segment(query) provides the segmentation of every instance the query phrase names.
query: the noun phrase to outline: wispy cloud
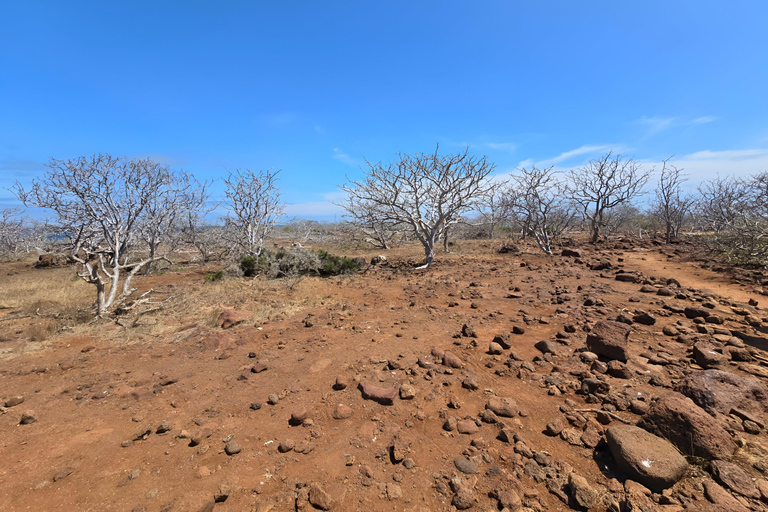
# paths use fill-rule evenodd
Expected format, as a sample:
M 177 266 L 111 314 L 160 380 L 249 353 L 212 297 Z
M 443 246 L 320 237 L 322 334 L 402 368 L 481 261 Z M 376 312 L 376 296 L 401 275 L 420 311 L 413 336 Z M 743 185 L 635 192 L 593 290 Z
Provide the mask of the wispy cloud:
M 333 153 L 334 151 L 333 158 L 340 161 L 345 164 L 354 167 L 359 167 L 362 163 L 362 162 L 352 157 L 338 148 L 334 148 Z
M 642 126 L 646 128 L 646 137 L 652 136 L 673 127 L 695 126 L 710 123 L 716 121 L 717 117 L 711 115 L 699 116 L 701 117 L 691 118 L 677 117 L 643 116 L 639 119 L 635 120 L 634 124 Z
M 686 174 L 690 176 L 690 182 L 692 186 L 718 176 L 746 176 L 768 171 L 768 148 L 753 148 L 749 149 L 712 151 L 708 149 L 688 154 L 675 159 L 671 162 L 677 167 L 683 169 Z M 662 162 L 643 162 L 643 166 L 661 168 Z
M 517 150 L 518 146 L 516 143 L 510 142 L 502 142 L 498 143 L 494 142 L 486 142 L 481 145 L 493 150 L 502 151 L 506 152 L 513 153 Z
M 655 116 L 651 117 L 643 116 L 634 123 L 646 127 L 646 135 L 648 136 L 656 134 L 669 128 L 674 124 L 677 118 L 673 117 L 667 117 L 667 118 Z
M 712 122 L 717 120 L 718 118 L 714 116 L 702 116 L 694 119 L 689 122 L 689 124 L 694 125 L 704 124 Z
M 584 145 L 580 147 L 563 153 L 555 157 L 536 162 L 536 165 L 541 166 L 549 166 L 558 164 L 569 160 L 574 157 L 583 155 L 607 152 L 612 149 L 618 149 L 617 146 L 607 145 Z

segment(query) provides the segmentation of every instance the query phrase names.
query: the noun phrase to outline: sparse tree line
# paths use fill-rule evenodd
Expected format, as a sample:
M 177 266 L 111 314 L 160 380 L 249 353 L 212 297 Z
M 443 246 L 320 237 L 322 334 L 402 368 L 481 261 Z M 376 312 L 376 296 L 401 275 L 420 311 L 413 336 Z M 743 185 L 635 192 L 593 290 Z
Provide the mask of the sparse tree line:
M 342 223 L 328 224 L 298 219 L 282 221 L 285 205 L 279 193 L 279 170 L 235 170 L 222 179 L 225 194 L 218 201 L 211 198 L 211 182 L 200 182 L 192 174 L 146 159 L 130 159 L 101 155 L 64 160 L 51 159 L 45 174 L 26 188 L 17 182 L 14 192 L 25 206 L 43 208 L 55 214 L 49 223 L 32 222 L 15 209 L 0 210 L 0 249 L 5 255 L 65 245 L 68 255 L 78 266 L 78 276 L 96 287 L 98 313 L 103 314 L 133 291 L 130 281 L 175 251 L 195 249 L 202 261 L 264 257 L 268 239 L 298 246 L 314 241 L 354 241 L 382 249 L 405 242 L 418 241 L 425 251 L 424 268 L 431 266 L 440 242 L 447 251 L 450 239 L 473 237 L 531 239 L 547 254 L 552 254 L 558 239 L 566 232 L 587 231 L 593 244 L 616 233 L 634 236 L 663 236 L 666 243 L 674 242 L 685 228 L 710 249 L 734 262 L 765 264 L 768 254 L 768 171 L 755 176 L 718 178 L 701 184 L 696 194 L 684 194 L 685 173 L 666 160 L 658 172 L 611 151 L 581 167 L 565 171 L 534 166 L 523 168 L 506 177 L 494 176 L 495 165 L 485 157 L 474 156 L 468 149 L 452 154 L 441 153 L 438 145 L 432 153 L 398 154 L 390 163 L 367 162 L 361 179 L 350 179 L 341 187 L 347 198 L 339 204 L 346 211 Z M 642 208 L 638 200 L 647 192 L 654 173 L 657 180 Z M 209 221 L 213 211 L 226 212 L 217 222 Z

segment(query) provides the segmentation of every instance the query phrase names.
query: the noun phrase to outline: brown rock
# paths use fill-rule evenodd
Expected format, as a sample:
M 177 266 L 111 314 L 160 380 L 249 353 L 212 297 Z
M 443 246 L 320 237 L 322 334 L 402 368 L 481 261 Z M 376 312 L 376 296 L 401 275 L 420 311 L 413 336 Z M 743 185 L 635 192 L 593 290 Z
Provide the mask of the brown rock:
M 445 351 L 443 358 L 443 365 L 453 368 L 462 368 L 463 364 L 462 360 L 455 354 L 449 351 Z
M 690 399 L 676 392 L 672 392 L 658 400 L 650 409 L 638 425 L 667 439 L 684 453 L 708 459 L 717 459 L 728 458 L 734 453 L 736 446 L 728 433 L 715 418 L 709 415 Z
M 33 410 L 28 410 L 21 414 L 20 424 L 22 425 L 26 425 L 31 424 L 36 422 L 37 420 L 35 413 Z
M 252 316 L 252 313 L 248 311 L 229 309 L 224 309 L 218 317 L 218 325 L 223 329 L 227 329 L 244 322 Z
M 513 417 L 517 416 L 519 409 L 515 400 L 510 398 L 491 397 L 485 407 L 486 409 L 490 410 L 498 416 L 505 417 Z
M 628 338 L 631 328 L 625 324 L 611 321 L 598 321 L 587 336 L 587 346 L 590 351 L 610 359 L 615 359 L 624 362 L 628 360 Z
M 4 405 L 8 408 L 13 407 L 20 404 L 24 402 L 24 397 L 19 395 L 20 396 L 15 396 L 10 398 L 6 400 Z
M 349 383 L 349 382 L 348 378 L 342 375 L 340 375 L 336 377 L 333 387 L 334 390 L 342 390 L 347 388 Z
M 732 463 L 721 460 L 715 460 L 710 463 L 710 469 L 712 474 L 719 483 L 731 490 L 746 497 L 756 499 L 760 498 L 760 493 L 757 487 L 749 475 L 739 467 Z
M 392 405 L 395 399 L 398 395 L 398 388 L 386 388 L 365 382 L 360 382 L 358 386 L 362 394 L 363 398 L 375 401 L 383 405 Z
M 225 452 L 226 454 L 231 456 L 240 453 L 242 450 L 242 446 L 237 443 L 238 442 L 233 441 L 229 441 L 225 446 Z
M 653 491 L 658 492 L 675 484 L 684 474 L 688 466 L 686 459 L 666 440 L 654 435 L 647 431 L 631 425 L 619 425 L 610 427 L 606 430 L 606 439 L 611 452 L 619 468 L 631 478 L 641 483 Z
M 306 407 L 302 407 L 292 412 L 289 422 L 292 425 L 300 425 L 307 419 L 309 415 L 308 411 Z
M 675 390 L 690 398 L 698 405 L 711 414 L 719 413 L 728 414 L 732 408 L 738 408 L 750 412 L 764 412 L 768 399 L 768 391 L 759 379 L 751 376 L 736 375 L 729 372 L 714 369 L 703 371 L 695 372 L 685 378 L 676 386 Z
M 457 422 L 456 427 L 459 433 L 464 434 L 473 434 L 479 431 L 479 427 L 477 425 L 474 420 L 467 419 L 465 420 L 461 420 Z
M 351 417 L 353 413 L 353 411 L 351 407 L 347 405 L 343 404 L 338 404 L 334 410 L 333 414 L 333 418 L 339 420 L 347 419 Z
M 309 502 L 314 506 L 322 510 L 331 510 L 333 506 L 333 502 L 329 494 L 317 483 L 313 483 L 310 487 L 309 492 Z

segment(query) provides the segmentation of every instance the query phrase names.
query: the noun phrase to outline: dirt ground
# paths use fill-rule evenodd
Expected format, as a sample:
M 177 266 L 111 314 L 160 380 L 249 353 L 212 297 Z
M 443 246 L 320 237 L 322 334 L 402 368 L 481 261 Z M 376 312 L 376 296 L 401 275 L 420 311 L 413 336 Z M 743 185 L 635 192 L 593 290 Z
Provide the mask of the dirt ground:
M 705 461 L 690 456 L 687 474 L 671 489 L 654 493 L 639 484 L 634 488 L 613 460 L 603 438 L 606 427 L 640 420 L 644 407 L 607 407 L 582 390 L 584 379 L 598 378 L 617 392 L 629 390 L 647 404 L 668 393 L 687 373 L 703 371 L 690 354 L 697 336 L 717 336 L 678 311 L 708 301 L 724 321 L 712 326 L 745 336 L 751 351 L 749 361 L 728 360 L 721 369 L 767 381 L 768 357 L 763 344 L 768 320 L 757 288 L 698 267 L 686 259 L 685 249 L 644 244 L 571 245 L 579 255 L 548 257 L 538 253 L 498 254 L 499 241 L 462 242 L 451 254 L 440 254 L 430 271 L 408 270 L 420 257 L 416 247 L 383 252 L 390 261 L 353 276 L 270 283 L 230 277 L 213 284 L 203 277 L 217 268 L 180 264 L 162 274 L 137 278 L 135 285 L 162 309 L 136 317 L 85 323 L 69 302 L 87 306 L 93 290 L 72 278 L 72 269 L 33 269 L 29 261 L 0 265 L 0 283 L 57 283 L 49 299 L 24 291 L 0 293 L 0 406 L 0 510 L 112 511 L 427 510 L 601 510 L 704 510 L 717 506 L 734 510 L 767 510 L 761 494 L 768 465 L 766 430 L 748 434 L 736 417 L 719 418 L 739 447 L 733 459 L 760 491 L 751 497 L 718 480 L 722 495 L 708 487 L 712 471 Z M 622 315 L 630 319 L 628 378 L 616 378 L 585 362 L 587 332 L 596 322 Z M 518 414 L 492 418 L 484 413 L 492 398 L 513 398 Z M 394 391 L 391 406 L 364 398 L 360 383 Z M 580 501 L 571 473 L 585 479 L 591 498 Z M 693 333 L 683 342 L 661 331 L 666 325 Z M 498 353 L 490 345 L 496 335 L 507 335 L 511 346 Z M 639 309 L 656 316 L 653 326 L 631 321 Z M 675 287 L 675 297 L 640 291 L 644 287 Z M 566 425 L 565 434 L 551 435 L 547 425 L 558 419 Z M 619 273 L 636 273 L 639 282 L 616 281 Z M 241 323 L 222 329 L 221 313 Z M 751 315 L 734 312 L 752 299 Z M 609 261 L 612 268 L 591 270 L 589 265 Z M 458 357 L 458 365 L 445 364 L 447 351 Z M 760 425 L 766 420 L 762 405 L 754 420 Z M 675 364 L 661 363 L 652 355 L 661 353 Z M 548 340 L 551 354 L 533 345 Z M 607 410 L 613 417 L 582 410 Z M 368 260 L 377 253 L 361 252 Z

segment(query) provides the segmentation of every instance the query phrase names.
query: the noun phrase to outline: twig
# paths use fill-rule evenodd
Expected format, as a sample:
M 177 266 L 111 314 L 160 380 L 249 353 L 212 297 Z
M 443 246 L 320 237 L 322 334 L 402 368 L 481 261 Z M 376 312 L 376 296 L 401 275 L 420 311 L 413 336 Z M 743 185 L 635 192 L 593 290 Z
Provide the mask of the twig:
M 584 412 L 603 413 L 614 419 L 615 419 L 623 423 L 631 425 L 631 422 L 615 414 L 608 411 L 597 409 L 578 409 L 574 412 Z

